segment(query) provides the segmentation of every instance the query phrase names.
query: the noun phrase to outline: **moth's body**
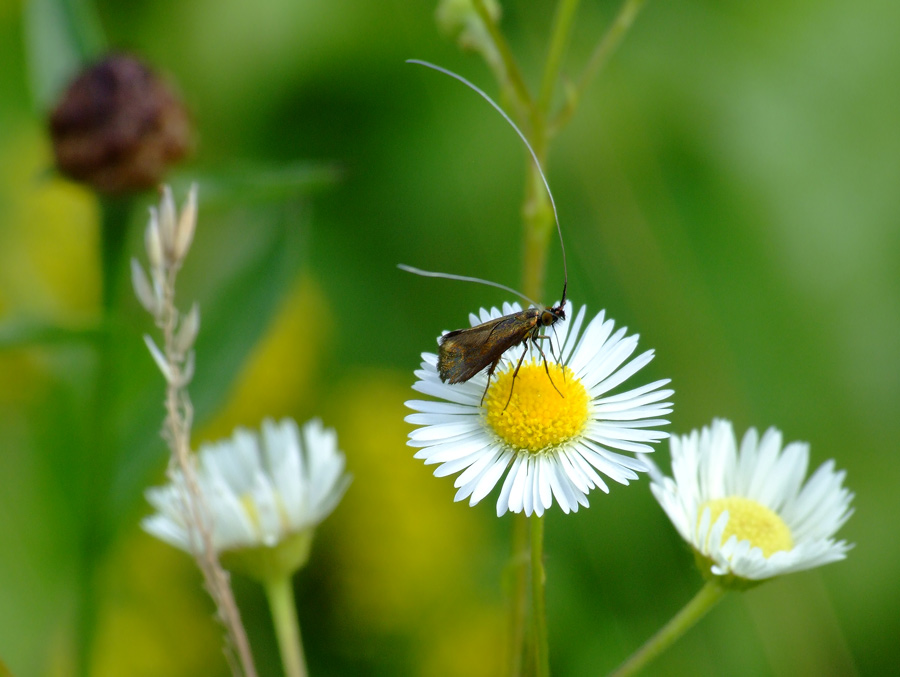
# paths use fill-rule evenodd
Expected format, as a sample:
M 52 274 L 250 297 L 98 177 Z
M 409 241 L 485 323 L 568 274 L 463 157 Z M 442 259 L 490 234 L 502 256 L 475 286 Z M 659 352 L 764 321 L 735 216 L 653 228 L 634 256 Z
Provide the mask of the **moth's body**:
M 539 333 L 543 327 L 548 327 L 565 318 L 564 302 L 558 306 L 547 308 L 534 307 L 491 320 L 471 328 L 452 331 L 443 335 L 439 341 L 438 372 L 442 381 L 454 384 L 466 382 L 488 367 L 488 387 L 494 370 L 505 352 L 530 340 L 535 346 L 538 339 L 547 338 Z M 517 373 L 526 353 L 523 352 L 516 369 Z

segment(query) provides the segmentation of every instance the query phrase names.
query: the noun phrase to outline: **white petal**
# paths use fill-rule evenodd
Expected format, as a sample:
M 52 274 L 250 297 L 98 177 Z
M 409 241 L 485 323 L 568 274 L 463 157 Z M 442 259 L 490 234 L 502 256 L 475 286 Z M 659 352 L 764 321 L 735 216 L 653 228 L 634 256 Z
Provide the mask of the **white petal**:
M 511 496 L 515 479 L 517 475 L 518 469 L 522 462 L 522 457 L 518 455 L 513 455 L 513 460 L 512 465 L 503 483 L 497 503 L 497 516 L 499 517 L 509 510 L 517 513 L 517 511 L 512 509 L 511 504 Z
M 531 516 L 535 503 L 535 489 L 536 459 L 530 456 L 528 456 L 524 465 L 523 490 L 523 509 L 526 516 Z
M 459 421 L 461 422 L 445 423 L 418 428 L 410 432 L 410 439 L 418 441 L 431 441 L 443 439 L 449 437 L 468 434 L 473 432 L 479 429 L 479 423 L 475 421 Z
M 510 495 L 509 508 L 511 512 L 523 512 L 525 508 L 525 498 L 526 488 L 529 484 L 530 465 L 531 461 L 530 456 L 522 455 L 516 459 L 522 461 L 516 469 L 515 478 Z
M 422 413 L 441 414 L 466 414 L 477 413 L 477 409 L 467 405 L 456 404 L 447 402 L 437 402 L 429 400 L 411 400 L 404 403 L 406 407 Z
M 414 457 L 425 460 L 426 464 L 442 463 L 478 453 L 482 453 L 492 443 L 482 435 L 473 434 L 462 440 L 433 445 L 420 450 Z
M 474 505 L 484 498 L 494 487 L 497 483 L 509 464 L 509 462 L 513 456 L 512 452 L 507 450 L 500 456 L 496 458 L 483 474 L 473 489 L 470 500 L 470 505 Z
M 549 476 L 550 472 L 549 463 L 547 457 L 542 455 L 538 457 L 537 461 L 538 477 L 539 481 L 538 488 L 541 505 L 547 510 L 552 504 L 552 493 Z
M 454 474 L 469 467 L 485 456 L 485 451 L 476 451 L 466 456 L 460 457 L 456 459 L 448 461 L 439 466 L 433 473 L 435 477 L 442 477 Z

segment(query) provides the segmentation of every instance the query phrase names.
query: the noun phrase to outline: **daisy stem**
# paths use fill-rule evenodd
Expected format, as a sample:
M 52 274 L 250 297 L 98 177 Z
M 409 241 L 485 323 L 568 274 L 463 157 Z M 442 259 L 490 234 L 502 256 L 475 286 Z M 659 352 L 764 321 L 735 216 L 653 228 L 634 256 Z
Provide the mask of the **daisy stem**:
M 521 677 L 522 673 L 528 593 L 528 518 L 520 513 L 514 516 L 510 564 L 507 568 L 510 595 L 509 602 L 507 676 L 512 677 Z
M 544 525 L 542 516 L 533 515 L 529 520 L 531 524 L 531 569 L 533 620 L 533 645 L 535 660 L 535 674 L 539 677 L 549 677 L 549 647 L 547 631 L 545 596 L 545 582 L 546 578 L 543 562 L 543 549 Z
M 282 576 L 275 576 L 264 583 L 265 592 L 269 603 L 283 667 L 286 677 L 306 677 L 307 673 L 298 619 L 295 606 L 291 578 L 290 574 Z
M 684 607 L 663 627 L 636 652 L 613 672 L 609 677 L 624 677 L 635 674 L 646 666 L 660 654 L 667 649 L 693 626 L 724 596 L 726 589 L 714 582 L 707 582 L 688 604 Z

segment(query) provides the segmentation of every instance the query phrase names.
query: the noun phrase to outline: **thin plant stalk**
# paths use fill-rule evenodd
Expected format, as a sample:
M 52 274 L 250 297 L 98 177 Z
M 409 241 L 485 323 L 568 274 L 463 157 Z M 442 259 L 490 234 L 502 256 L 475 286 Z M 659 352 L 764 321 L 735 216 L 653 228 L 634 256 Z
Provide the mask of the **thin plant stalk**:
M 626 677 L 636 674 L 687 632 L 692 627 L 713 607 L 720 601 L 726 592 L 726 589 L 714 582 L 707 582 L 701 590 L 664 626 L 654 635 L 636 652 L 618 668 L 614 672 L 610 673 L 610 677 Z
M 174 303 L 177 276 L 192 241 L 196 223 L 196 187 L 192 187 L 186 208 L 177 216 L 170 190 L 166 186 L 159 210 L 151 210 L 151 220 L 145 233 L 145 243 L 150 264 L 152 286 L 137 261 L 133 262 L 132 279 L 138 298 L 154 319 L 163 336 L 161 351 L 148 335 L 144 339 L 166 382 L 164 406 L 166 412 L 162 432 L 171 452 L 168 468 L 169 479 L 180 488 L 184 520 L 190 535 L 190 549 L 203 576 L 205 587 L 215 603 L 218 617 L 226 632 L 225 653 L 234 674 L 255 677 L 256 672 L 249 644 L 231 588 L 229 576 L 221 565 L 213 538 L 212 518 L 198 482 L 194 457 L 190 445 L 193 410 L 187 387 L 193 375 L 193 344 L 199 324 L 197 307 L 183 317 Z
M 530 298 L 541 300 L 544 296 L 546 262 L 549 242 L 553 233 L 555 233 L 552 208 L 538 170 L 532 164 L 527 170 L 525 196 L 522 209 L 523 217 L 523 238 L 524 250 L 523 261 L 525 272 L 523 282 L 524 293 Z M 545 150 L 534 143 L 536 153 L 543 165 Z
M 522 514 L 515 514 L 513 518 L 513 532 L 512 536 L 511 559 L 507 569 L 509 580 L 507 667 L 506 674 L 510 677 L 518 677 L 522 676 L 525 639 L 525 630 L 527 614 L 529 545 L 528 528 L 528 519 Z
M 203 575 L 206 588 L 216 603 L 219 616 L 226 630 L 230 647 L 235 652 L 241 673 L 247 677 L 255 677 L 256 673 L 249 644 L 231 588 L 229 577 L 220 564 L 213 542 L 210 518 L 199 488 L 190 447 L 190 434 L 193 412 L 188 395 L 181 387 L 184 377 L 179 359 L 170 359 L 171 378 L 167 379 L 165 405 L 166 415 L 164 430 L 171 449 L 170 476 L 175 467 L 181 472 L 186 487 L 185 506 L 190 522 L 194 527 L 193 536 L 200 539 L 193 549 L 196 561 Z M 164 291 L 164 310 L 160 323 L 164 338 L 164 355 L 177 356 L 175 336 L 178 314 L 174 304 L 174 293 L 177 268 L 169 270 Z
M 307 671 L 301 637 L 300 628 L 295 605 L 290 574 L 274 577 L 263 584 L 272 616 L 284 672 L 286 677 L 306 677 Z
M 548 640 L 545 597 L 545 584 L 546 578 L 543 561 L 544 522 L 542 516 L 532 515 L 529 519 L 531 530 L 531 569 L 533 620 L 533 648 L 535 659 L 535 674 L 539 677 L 549 677 L 549 644 Z
M 529 297 L 539 299 L 542 295 L 547 244 L 554 221 L 546 192 L 538 172 L 529 161 L 528 184 L 523 208 L 525 261 L 523 280 L 524 293 Z M 529 518 L 517 514 L 514 522 L 511 555 L 511 564 L 514 569 L 514 587 L 509 609 L 510 644 L 509 651 L 509 675 L 516 677 L 522 674 L 525 639 L 525 625 L 528 603 L 528 588 L 527 563 L 529 559 Z M 530 542 L 533 578 L 534 539 Z M 535 147 L 535 151 L 541 159 L 540 151 Z M 536 612 L 532 607 L 532 619 Z M 546 618 L 543 622 L 546 630 Z

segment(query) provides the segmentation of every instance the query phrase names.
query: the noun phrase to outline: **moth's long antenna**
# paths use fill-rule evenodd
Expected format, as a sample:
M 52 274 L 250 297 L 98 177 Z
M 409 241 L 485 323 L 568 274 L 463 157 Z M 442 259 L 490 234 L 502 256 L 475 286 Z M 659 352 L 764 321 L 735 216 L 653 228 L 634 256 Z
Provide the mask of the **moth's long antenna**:
M 525 300 L 532 305 L 536 307 L 543 307 L 520 292 L 510 287 L 491 281 L 478 278 L 447 273 L 427 271 L 416 268 L 403 264 L 398 264 L 398 268 L 405 271 L 422 276 L 433 277 L 462 281 L 479 283 L 498 288 L 514 294 Z
M 477 86 L 462 76 L 432 63 L 416 59 L 407 59 L 407 63 L 422 65 L 447 75 L 463 83 L 482 97 L 503 117 L 516 132 L 527 148 L 535 164 L 548 194 L 551 203 L 559 237 L 561 248 L 564 271 L 564 284 L 561 302 L 563 305 L 566 299 L 567 279 L 567 263 L 561 228 L 554 199 L 538 157 L 525 136 L 519 128 L 501 107 L 486 93 Z

